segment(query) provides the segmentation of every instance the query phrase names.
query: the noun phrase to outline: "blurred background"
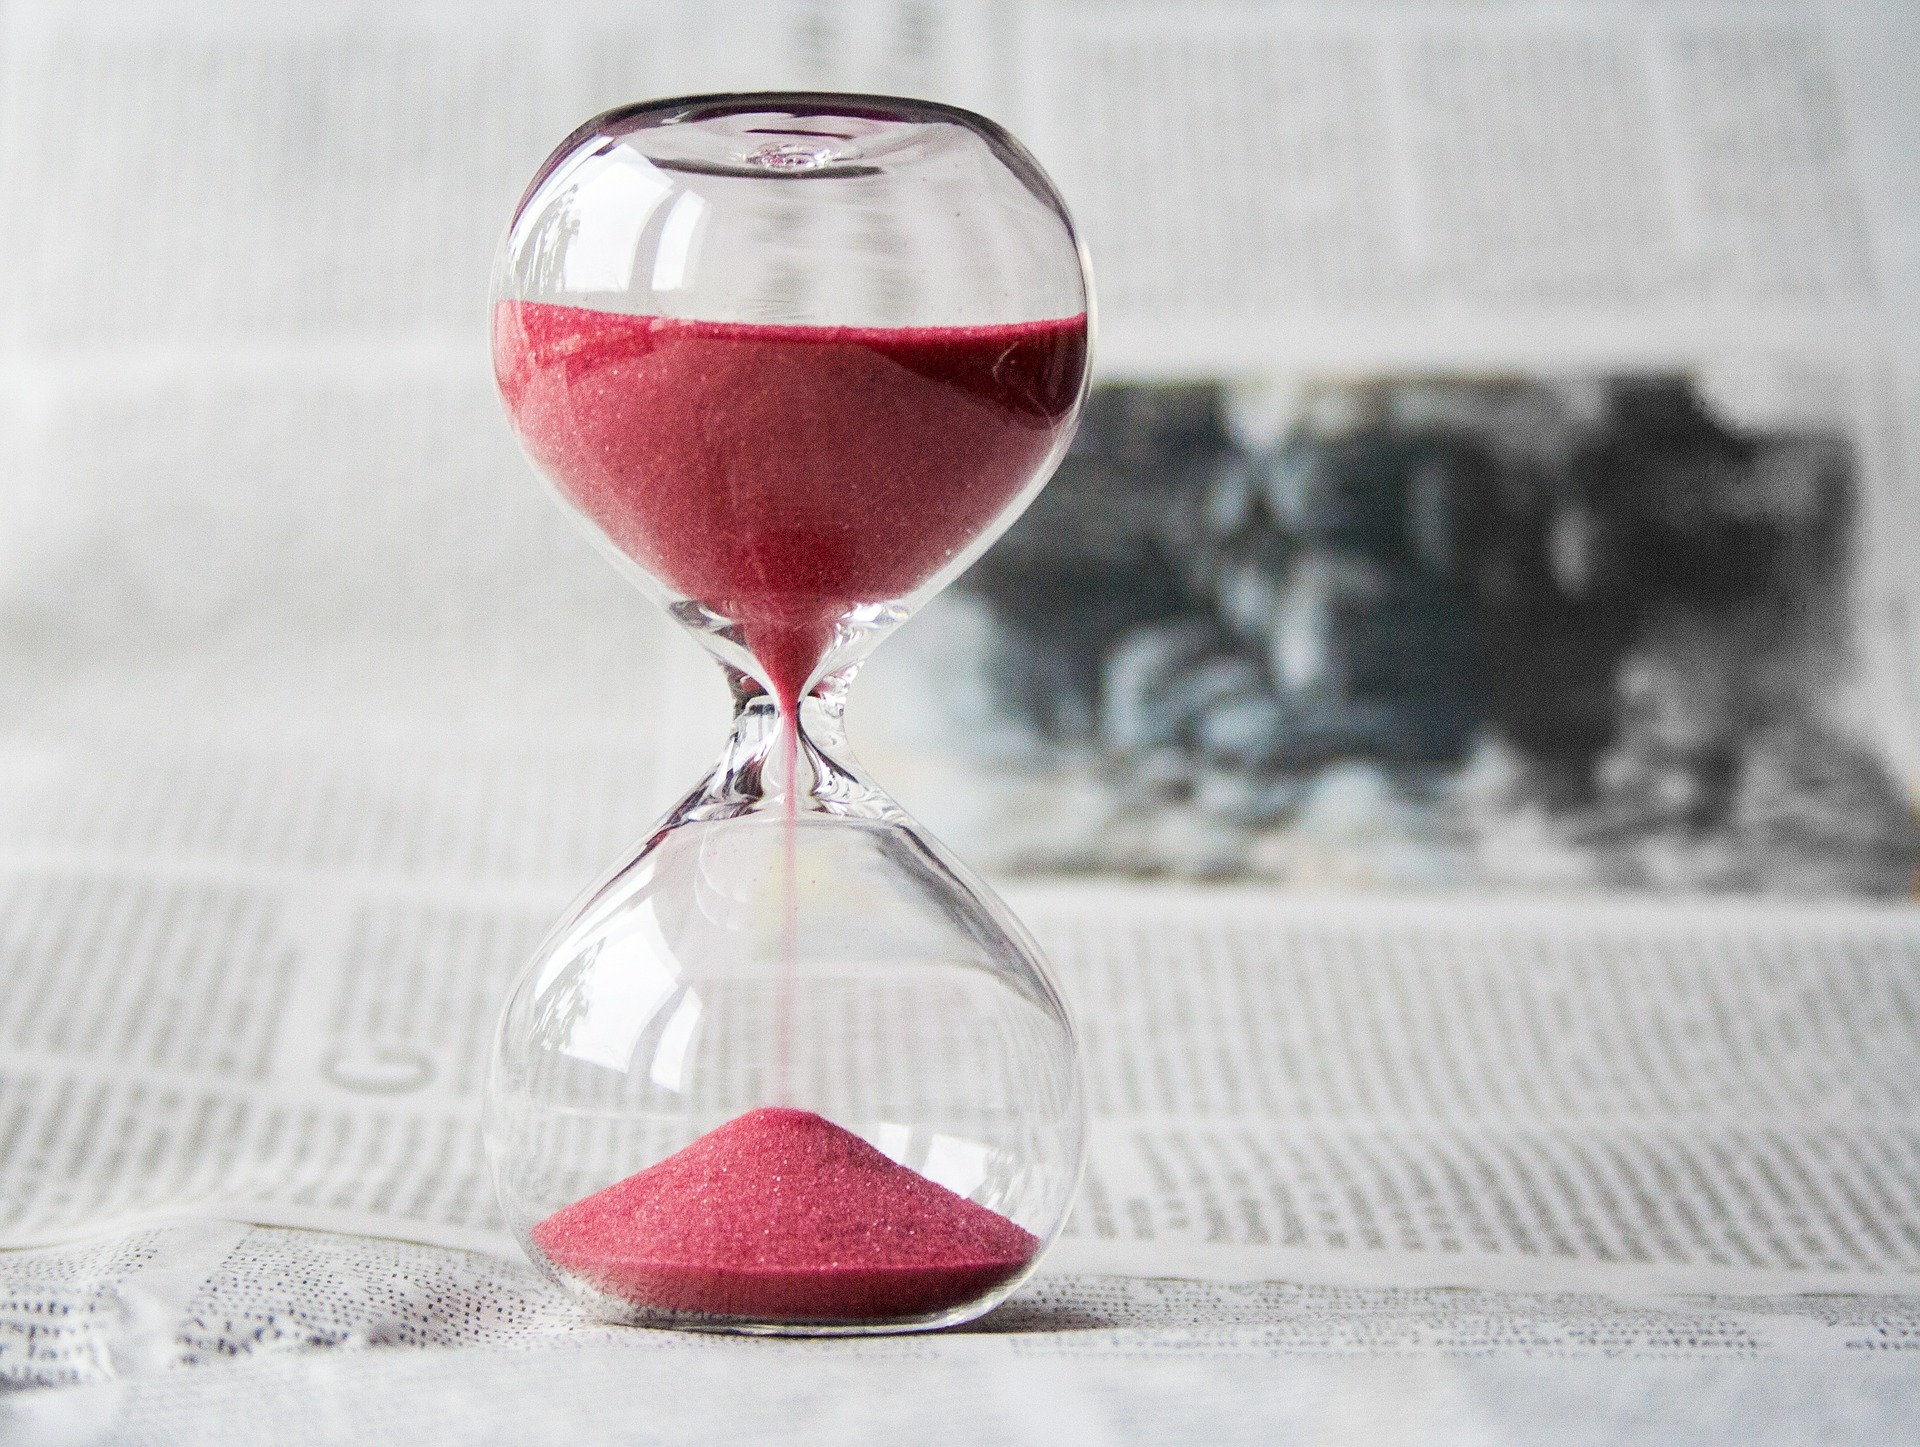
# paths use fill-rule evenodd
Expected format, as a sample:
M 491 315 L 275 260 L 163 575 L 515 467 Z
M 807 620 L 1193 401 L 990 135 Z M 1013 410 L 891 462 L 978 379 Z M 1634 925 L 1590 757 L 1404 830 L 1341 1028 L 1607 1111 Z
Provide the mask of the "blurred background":
M 1027 518 L 877 657 L 853 696 L 854 741 L 878 778 L 964 856 L 1003 875 L 1113 873 L 1326 887 L 1616 889 L 1906 897 L 1917 860 L 1913 517 L 1920 113 L 1895 34 L 1920 41 L 1903 6 L 1367 3 L 1150 5 L 908 0 L 739 4 L 15 4 L 0 7 L 0 193 L 9 197 L 0 339 L 0 844 L 287 860 L 329 850 L 371 866 L 587 877 L 695 779 L 721 743 L 725 706 L 717 671 L 603 563 L 536 486 L 499 413 L 485 348 L 492 249 L 533 169 L 576 123 L 615 103 L 702 90 L 811 87 L 923 95 L 985 111 L 1029 142 L 1085 228 L 1100 288 L 1099 385 L 1071 457 Z

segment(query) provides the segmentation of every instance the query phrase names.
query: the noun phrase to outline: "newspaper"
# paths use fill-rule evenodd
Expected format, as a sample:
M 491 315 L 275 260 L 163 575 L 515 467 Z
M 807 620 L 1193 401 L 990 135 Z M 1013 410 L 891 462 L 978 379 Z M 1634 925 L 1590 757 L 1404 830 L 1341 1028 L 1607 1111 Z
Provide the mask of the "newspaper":
M 1054 885 L 1015 893 L 1079 1004 L 1096 1115 L 1095 1154 L 1078 1213 L 1041 1277 L 976 1333 L 944 1338 L 931 1360 L 985 1373 L 1031 1412 L 1024 1362 L 1051 1357 L 1104 1408 L 1151 1418 L 1174 1410 L 1195 1362 L 1355 1361 L 1332 1381 L 1237 1369 L 1209 1391 L 1226 1423 L 1303 1397 L 1319 1413 L 1409 1393 L 1394 1410 L 1420 1420 L 1502 1359 L 1607 1364 L 1617 1390 L 1671 1394 L 1676 1363 L 1746 1374 L 1770 1360 L 1774 1390 L 1820 1361 L 1847 1362 L 1880 1413 L 1911 1379 L 1884 1366 L 1920 1339 L 1920 1210 L 1911 1164 L 1914 927 L 1902 911 L 1275 900 L 1260 893 Z M 537 869 L 458 881 L 429 853 L 395 854 L 472 795 L 478 760 L 404 817 L 377 786 L 398 773 L 389 754 L 315 778 L 312 789 L 373 802 L 336 813 L 331 870 L 246 857 L 276 820 L 312 810 L 297 787 L 228 792 L 236 831 L 140 858 L 117 823 L 58 846 L 9 841 L 7 1142 L 0 1194 L 10 1244 L 0 1296 L 0 1373 L 12 1384 L 89 1388 L 18 1412 L 28 1427 L 194 1432 L 263 1387 L 256 1375 L 179 1391 L 133 1386 L 190 1367 L 258 1357 L 275 1396 L 274 1438 L 315 1430 L 306 1393 L 392 1391 L 401 1426 L 455 1383 L 568 1382 L 608 1412 L 624 1411 L 661 1338 L 587 1323 L 502 1240 L 479 1154 L 474 1094 L 495 1003 L 564 888 Z M 457 1348 L 424 1374 L 274 1368 L 286 1353 Z M 775 1370 L 822 1373 L 931 1370 L 924 1347 L 893 1343 Z M 1160 1386 L 1114 1387 L 1114 1361 L 1146 1353 L 1170 1363 Z M 1384 1389 L 1375 1366 L 1397 1356 L 1436 1364 Z M 33 820 L 32 798 L 16 792 L 7 818 Z M 272 771 L 232 756 L 228 777 Z
M 970 857 L 1006 870 L 1092 870 L 1395 886 L 1831 890 L 1899 897 L 1912 879 L 1915 748 L 1911 625 L 1915 394 L 1901 247 L 1916 210 L 1883 122 L 1857 104 L 1883 89 L 1866 54 L 1884 11 L 1583 5 L 1555 11 L 1361 7 L 1038 7 L 1020 34 L 1020 123 L 1062 181 L 1097 259 L 1102 367 L 1126 387 L 1083 423 L 1079 447 L 1032 515 L 868 675 L 868 697 L 941 696 L 952 762 L 926 762 L 929 725 L 900 740 L 888 774 Z M 1767 456 L 1718 523 L 1704 476 L 1645 482 L 1686 560 L 1664 570 L 1625 497 L 1587 479 L 1634 475 L 1632 395 L 1662 390 L 1724 453 Z M 1809 538 L 1844 516 L 1850 543 L 1793 579 L 1746 554 L 1768 578 L 1736 605 L 1688 582 L 1743 567 L 1734 534 L 1772 509 L 1783 534 Z M 1397 543 L 1392 454 L 1413 449 L 1407 527 L 1444 517 L 1438 557 Z M 1850 767 L 1883 777 L 1882 804 L 1814 798 Z M 1353 507 L 1315 491 L 1370 465 L 1374 495 Z M 1581 740 L 1594 707 L 1610 710 L 1609 740 L 1592 759 Z M 1491 475 L 1513 510 L 1469 502 Z M 1732 778 L 1782 786 L 1734 798 Z M 1439 799 L 1403 783 L 1439 774 Z
M 61 1308 L 38 1317 L 34 1366 L 66 1389 L 0 1399 L 0 1420 L 26 1440 L 81 1441 L 560 1441 L 648 1432 L 778 1441 L 923 1440 L 1262 1442 L 1290 1429 L 1313 1441 L 1519 1441 L 1528 1421 L 1587 1422 L 1596 1442 L 1637 1430 L 1667 1440 L 1737 1443 L 1902 1441 L 1914 1383 L 1899 1353 L 1913 1335 L 1912 1303 L 1842 1298 L 1740 1303 L 1676 1300 L 1637 1304 L 1559 1296 L 1051 1278 L 977 1327 L 941 1337 L 827 1343 L 727 1341 L 586 1326 L 532 1283 L 528 1269 L 419 1247 L 199 1223 L 171 1244 L 154 1232 L 126 1238 L 113 1261 L 72 1262 L 81 1271 L 117 1268 L 118 1291 L 46 1289 L 72 1257 L 39 1274 L 40 1298 Z M 1831 1374 L 1842 1364 L 1856 1391 L 1834 1393 Z
M 592 1327 L 551 1296 L 502 1233 L 475 1129 L 487 1035 L 508 980 L 565 902 L 694 779 L 720 738 L 724 693 L 697 650 L 643 610 L 530 484 L 498 418 L 484 355 L 485 270 L 499 226 L 541 155 L 584 114 L 646 94 L 800 84 L 917 93 L 985 109 L 1028 140 L 1064 186 L 1096 257 L 1104 376 L 1120 379 L 1636 366 L 1760 356 L 1767 377 L 1819 376 L 1863 466 L 1857 679 L 1842 702 L 1910 782 L 1920 761 L 1910 550 L 1920 392 L 1911 85 L 1894 60 L 1920 40 L 1900 6 L 1225 6 L 769 1 L 699 18 L 671 4 L 562 7 L 59 5 L 18 0 L 0 12 L 0 177 L 32 206 L 0 242 L 17 287 L 0 322 L 0 890 L 0 1380 L 33 1387 L 0 1421 L 37 1441 L 517 1437 L 631 1423 L 856 1442 L 943 1431 L 1069 1439 L 1489 1440 L 1575 1419 L 1709 1440 L 1898 1439 L 1911 1417 L 1920 1312 L 1917 925 L 1898 905 L 1324 897 L 1099 883 L 1020 884 L 1007 894 L 1049 949 L 1084 1030 L 1097 1129 L 1081 1203 L 1041 1277 L 973 1333 L 785 1352 Z M 877 775 L 965 851 L 966 818 L 912 746 L 913 688 L 887 685 L 883 652 L 853 722 Z
M 772 1442 L 927 1441 L 1259 1443 L 1279 1432 L 1312 1441 L 1477 1443 L 1527 1440 L 1527 1422 L 1568 1422 L 1575 1441 L 1658 1440 L 1710 1443 L 1901 1442 L 1911 1426 L 1912 1375 L 1884 1357 L 1848 1363 L 1857 1392 L 1843 1397 L 1827 1388 L 1818 1357 L 1608 1359 L 1603 1356 L 1403 1355 L 1375 1351 L 1267 1359 L 1166 1335 L 1114 1351 L 1071 1354 L 1026 1349 L 1041 1337 L 954 1335 L 933 1352 L 903 1339 L 855 1345 L 724 1342 L 631 1333 L 622 1341 L 571 1342 L 565 1350 L 471 1348 L 456 1355 L 416 1351 L 266 1354 L 214 1371 L 169 1373 L 13 1398 L 2 1421 L 41 1440 L 89 1441 L 106 1429 L 125 1442 L 325 1442 L 359 1440 L 572 1442 L 584 1434 L 607 1440 L 676 1440 L 683 1435 Z
M 1905 909 L 1278 899 L 1260 892 L 1056 884 L 1013 891 L 1078 1008 L 1097 1134 L 1078 1209 L 1050 1262 L 1057 1269 L 1208 1279 L 1619 1293 L 1920 1293 L 1920 1183 L 1912 1169 L 1915 926 Z M 512 760 L 407 768 L 377 754 L 289 784 L 266 760 L 228 757 L 216 813 L 191 846 L 138 857 L 119 819 L 55 846 L 31 840 L 56 781 L 15 793 L 1 930 L 10 982 L 0 1225 L 5 1245 L 37 1247 L 196 1215 L 402 1238 L 511 1256 L 480 1154 L 477 1106 L 498 1003 L 565 896 L 552 867 L 433 857 L 416 846 L 473 799 L 525 796 Z M 602 792 L 549 790 L 549 834 L 590 831 Z M 176 780 L 183 809 L 205 782 L 162 756 L 124 770 Z M 291 835 L 326 867 L 263 858 L 253 841 Z M 323 827 L 287 828 L 319 799 L 337 801 Z M 411 809 L 379 787 L 404 776 Z

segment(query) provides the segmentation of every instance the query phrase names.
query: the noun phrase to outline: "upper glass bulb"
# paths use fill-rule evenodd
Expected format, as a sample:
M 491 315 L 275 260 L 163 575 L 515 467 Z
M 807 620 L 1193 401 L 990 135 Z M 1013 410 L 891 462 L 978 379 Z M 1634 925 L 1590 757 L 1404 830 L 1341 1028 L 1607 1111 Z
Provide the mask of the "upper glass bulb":
M 1088 348 L 1088 272 L 1061 201 L 1036 162 L 1006 133 L 978 116 L 927 103 L 864 97 L 745 95 L 653 103 L 607 113 L 574 133 L 541 169 L 515 217 L 496 273 L 492 339 L 499 386 L 522 445 L 561 497 L 685 621 L 713 635 L 718 653 L 784 697 L 864 656 L 880 635 L 964 568 L 1018 515 L 1058 460 L 1084 393 Z

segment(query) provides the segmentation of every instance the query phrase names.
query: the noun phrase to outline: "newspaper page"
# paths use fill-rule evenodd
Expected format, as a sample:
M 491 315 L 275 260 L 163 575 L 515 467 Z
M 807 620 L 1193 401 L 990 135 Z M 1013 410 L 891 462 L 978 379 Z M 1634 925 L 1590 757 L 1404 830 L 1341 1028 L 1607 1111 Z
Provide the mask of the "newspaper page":
M 1278 900 L 1259 894 L 1057 885 L 1014 893 L 1076 1004 L 1099 1132 L 1061 1260 L 1144 1274 L 1638 1291 L 1910 1291 L 1920 1280 L 1920 1182 L 1912 1168 L 1915 930 L 1906 912 L 1614 903 L 1603 905 Z M 233 857 L 268 820 L 237 806 L 238 837 L 202 836 L 200 857 L 125 861 L 80 850 L 16 850 L 9 874 L 5 1222 L 9 1245 L 41 1245 L 190 1211 L 508 1251 L 480 1152 L 476 1109 L 497 1008 L 564 896 L 527 875 L 456 884 L 432 867 L 291 869 Z M 391 857 L 389 839 L 344 808 L 302 845 Z M 310 803 L 287 789 L 273 803 L 303 813 Z M 845 1027 L 849 1061 L 864 1058 L 858 1029 Z
M 1902 914 L 1624 905 L 1583 908 L 1273 900 L 1251 892 L 1030 887 L 1013 898 L 1050 948 L 1086 1033 L 1097 1136 L 1082 1204 L 1042 1277 L 987 1323 L 1001 1353 L 1269 1357 L 1394 1353 L 1441 1357 L 1861 1360 L 1898 1354 L 1920 1334 L 1920 1209 L 1911 1163 L 1912 927 Z M 479 1151 L 474 1092 L 498 998 L 555 905 L 551 885 L 451 887 L 434 870 L 330 873 L 222 861 L 208 838 L 193 864 L 12 853 L 8 917 L 66 926 L 26 947 L 62 963 L 79 987 L 57 995 L 8 943 L 25 1004 L 9 1012 L 3 1201 L 10 1243 L 0 1317 L 0 1373 L 17 1385 L 88 1384 L 245 1356 L 336 1347 L 628 1348 L 548 1291 L 502 1237 Z
M 869 727 L 904 800 L 943 823 L 962 852 L 1008 872 L 1093 871 L 1421 888 L 1641 889 L 1905 897 L 1914 873 L 1915 688 L 1913 632 L 1916 360 L 1900 325 L 1915 289 L 1899 251 L 1914 214 L 1911 185 L 1853 101 L 1876 86 L 1862 53 L 1892 13 L 1857 7 L 1417 6 L 1041 6 L 1020 11 L 1015 116 L 1065 187 L 1097 263 L 1104 375 L 1072 455 L 1040 502 L 864 684 L 893 704 Z M 936 697 L 893 737 L 883 722 Z
M 1657 1440 L 1745 1447 L 1815 1441 L 1892 1445 L 1910 1437 L 1914 1378 L 1885 1360 L 1862 1362 L 1849 1374 L 1863 1389 L 1844 1398 L 1830 1391 L 1812 1362 L 1775 1358 L 1729 1362 L 1364 1356 L 1270 1361 L 1173 1354 L 1143 1365 L 1123 1357 L 1027 1357 L 1005 1340 L 949 1336 L 931 1353 L 899 1339 L 871 1345 L 699 1341 L 580 1343 L 563 1352 L 475 1350 L 456 1355 L 408 1352 L 268 1356 L 213 1372 L 173 1373 L 0 1402 L 6 1424 L 38 1440 L 172 1443 L 392 1441 L 549 1443 L 709 1438 L 789 1443 L 1097 1442 L 1266 1443 L 1279 1434 L 1315 1442 L 1477 1443 L 1538 1440 L 1543 1429 L 1567 1427 L 1569 1441 Z
M 1761 1442 L 1782 1431 L 1898 1437 L 1920 1322 L 1912 832 L 1914 367 L 1886 167 L 1903 101 L 1878 94 L 1911 19 L 1865 7 L 1197 6 L 762 3 L 717 19 L 663 4 L 551 9 L 11 4 L 0 15 L 0 177 L 33 211 L 0 245 L 25 287 L 2 317 L 0 952 L 0 1376 L 83 1387 L 12 1418 L 56 1440 L 216 1440 L 219 1420 L 324 1438 L 332 1393 L 385 1401 L 390 1434 L 459 1436 L 462 1390 L 537 1441 L 543 1388 L 614 1421 L 645 1372 L 674 1373 L 670 1404 L 730 1397 L 735 1362 L 577 1323 L 509 1253 L 478 1146 L 477 1092 L 495 1009 L 547 923 L 710 761 L 723 693 L 694 649 L 644 612 L 530 484 L 498 419 L 483 348 L 487 257 L 525 176 L 582 115 L 641 95 L 766 85 L 909 91 L 986 109 L 1034 145 L 1084 224 L 1101 285 L 1101 379 L 1080 450 L 1021 532 L 878 657 L 855 702 L 856 742 L 878 776 L 964 855 L 1010 876 L 1121 872 L 1295 887 L 1014 883 L 1084 1027 L 1097 1128 L 1086 1190 L 1046 1274 L 979 1333 L 768 1364 L 762 1428 L 836 1396 L 873 1414 L 838 1440 L 900 1435 L 871 1363 L 930 1421 L 989 1378 L 1007 1421 L 1092 1441 L 1161 1420 L 1223 1442 L 1271 1420 L 1334 1439 L 1470 1440 L 1584 1403 Z M 331 1367 L 277 1349 L 463 1345 L 469 1365 L 376 1351 Z M 1208 1367 L 1209 1360 L 1367 1357 L 1350 1375 Z M 1390 477 L 1391 527 L 1349 507 L 1356 475 Z M 1835 1399 L 1783 1360 L 1847 1361 L 1857 1389 Z M 258 1355 L 227 1384 L 164 1369 Z M 1321 897 L 1355 883 L 1419 897 Z M 1551 893 L 1492 902 L 1488 883 Z

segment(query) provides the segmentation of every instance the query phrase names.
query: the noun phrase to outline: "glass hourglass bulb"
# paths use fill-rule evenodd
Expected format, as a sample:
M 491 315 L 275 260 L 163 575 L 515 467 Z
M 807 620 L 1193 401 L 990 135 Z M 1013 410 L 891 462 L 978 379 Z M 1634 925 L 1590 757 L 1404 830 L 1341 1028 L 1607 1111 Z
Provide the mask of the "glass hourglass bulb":
M 487 1150 L 507 1220 L 535 1263 L 600 1316 L 627 1322 L 753 1331 L 863 1332 L 947 1325 L 982 1313 L 1019 1285 L 1065 1221 L 1084 1160 L 1085 1116 L 1073 1027 L 1036 946 L 1007 908 L 858 769 L 840 726 L 848 685 L 866 653 L 976 557 L 1023 510 L 1063 454 L 1086 390 L 1089 275 L 1059 194 L 1021 146 L 980 116 L 919 101 L 823 94 L 754 94 L 665 101 L 609 112 L 577 130 L 540 169 L 515 215 L 496 270 L 492 317 L 496 379 L 515 430 L 533 465 L 621 568 L 717 655 L 733 687 L 734 727 L 715 770 L 555 927 L 515 987 L 499 1028 L 487 1088 Z

